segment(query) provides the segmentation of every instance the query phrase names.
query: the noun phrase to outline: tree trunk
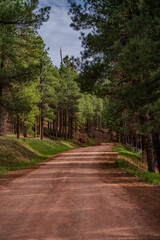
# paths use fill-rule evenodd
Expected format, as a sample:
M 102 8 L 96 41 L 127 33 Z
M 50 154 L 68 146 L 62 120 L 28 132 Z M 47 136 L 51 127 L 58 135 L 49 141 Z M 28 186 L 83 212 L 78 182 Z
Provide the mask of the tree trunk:
M 122 144 L 125 146 L 127 142 L 126 137 L 127 137 L 125 133 L 123 133 L 122 138 Z
M 40 112 L 40 139 L 43 140 L 44 134 L 44 124 L 43 109 L 43 80 L 41 76 L 40 78 L 40 82 L 41 88 L 40 93 L 41 91 L 41 97 Z
M 0 84 L 0 136 L 6 136 L 6 113 L 3 102 L 4 88 L 3 84 Z M 0 65 L 2 72 L 5 67 L 5 54 L 3 49 L 1 49 L 1 67 Z
M 40 123 L 40 139 L 43 140 L 44 134 L 44 123 L 43 112 L 42 107 L 41 105 L 41 110 Z
M 130 144 L 133 148 L 134 144 L 134 138 L 133 133 L 130 133 Z
M 75 134 L 77 131 L 77 120 L 75 116 Z
M 70 139 L 74 138 L 73 137 L 73 117 L 74 119 L 73 113 L 73 109 L 71 109 L 71 113 L 70 124 Z
M 137 141 L 136 139 L 137 144 L 137 148 L 140 149 L 141 149 L 141 136 L 137 134 L 136 137 Z
M 137 143 L 136 134 L 133 134 L 133 146 L 136 147 L 137 147 Z
M 142 144 L 142 158 L 144 162 L 147 162 L 147 155 L 146 146 L 146 142 L 147 140 L 145 136 L 142 136 L 141 141 L 142 141 L 141 146 Z
M 70 127 L 71 129 L 70 122 L 70 106 L 68 106 L 68 139 L 70 139 Z
M 59 116 L 60 120 L 59 118 L 60 124 L 59 128 L 60 126 L 59 130 L 61 135 L 63 128 L 63 112 L 61 106 L 59 112 Z
M 3 104 L 3 99 L 2 101 L 3 95 L 3 87 L 4 86 L 0 85 L 0 136 L 6 136 L 6 114 Z
M 50 133 L 52 136 L 52 123 L 50 121 Z
M 17 116 L 17 136 L 18 140 L 20 136 L 20 119 L 18 114 Z
M 139 149 L 142 149 L 142 136 L 140 134 L 139 139 L 139 143 L 140 141 L 139 145 Z
M 10 119 L 10 120 L 12 124 L 12 133 L 15 134 L 16 134 L 16 118 L 14 117 Z
M 58 119 L 59 121 L 58 117 L 59 113 L 58 115 L 58 109 L 56 115 L 56 121 L 55 132 L 55 136 L 57 139 L 58 135 Z
M 113 135 L 112 131 L 109 131 L 109 142 L 113 142 Z
M 38 117 L 38 129 L 39 137 L 41 134 L 41 124 L 40 117 L 41 113 Z
M 65 122 L 65 140 L 67 140 L 67 110 L 65 108 L 65 118 L 64 116 Z
M 101 129 L 102 125 L 102 121 L 101 117 L 102 113 L 99 117 L 98 125 L 98 129 Z
M 118 131 L 116 134 L 116 142 L 120 142 L 119 135 Z
M 128 143 L 131 144 L 131 133 L 129 131 L 128 138 Z
M 53 138 L 55 136 L 56 128 L 55 129 L 56 121 L 54 118 L 52 125 L 53 123 Z
M 12 132 L 14 135 L 14 130 L 15 126 L 13 125 L 15 125 L 13 121 L 12 126 Z
M 34 126 L 34 138 L 37 138 L 37 121 Z
M 63 108 L 63 122 L 62 127 L 63 135 L 65 135 L 65 110 Z
M 24 124 L 24 138 L 27 138 L 28 137 L 27 132 L 27 128 Z
M 148 134 L 150 135 L 147 137 L 146 146 L 145 144 L 146 149 L 147 157 L 148 171 L 151 172 L 155 172 L 155 163 L 154 154 L 153 139 L 152 134 Z
M 156 160 L 159 171 L 160 174 L 160 141 L 159 136 L 156 132 L 153 137 L 153 141 L 155 152 L 155 160 Z

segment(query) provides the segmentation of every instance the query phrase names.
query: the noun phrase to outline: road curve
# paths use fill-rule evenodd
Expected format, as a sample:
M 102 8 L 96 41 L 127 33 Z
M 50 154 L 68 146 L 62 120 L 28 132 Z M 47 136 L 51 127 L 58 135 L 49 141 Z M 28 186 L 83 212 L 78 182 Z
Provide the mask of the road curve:
M 0 190 L 0 240 L 160 240 L 160 217 L 155 208 L 148 203 L 146 210 L 147 201 L 151 201 L 155 194 L 156 199 L 160 197 L 160 188 L 142 183 L 137 179 L 124 173 L 115 167 L 113 159 L 116 158 L 116 154 L 111 151 L 112 145 L 108 144 L 103 144 L 98 146 L 76 149 L 59 154 L 44 165 L 28 174 L 14 180 Z

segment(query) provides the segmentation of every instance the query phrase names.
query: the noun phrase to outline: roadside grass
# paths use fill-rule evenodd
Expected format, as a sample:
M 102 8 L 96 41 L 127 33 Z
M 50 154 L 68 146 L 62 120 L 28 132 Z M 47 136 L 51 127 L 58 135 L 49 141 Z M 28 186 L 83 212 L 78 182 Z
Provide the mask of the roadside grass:
M 31 150 L 34 151 L 43 158 L 45 159 L 46 158 L 64 151 L 78 147 L 73 143 L 72 143 L 69 141 L 57 141 L 47 140 L 29 139 L 20 139 L 19 141 L 23 142 L 24 145 Z
M 47 140 L 29 139 L 17 139 L 14 137 L 5 137 L 7 138 L 0 137 L 0 175 L 2 175 L 10 171 L 21 169 L 28 167 L 44 161 L 45 160 L 49 157 L 64 151 L 78 147 L 76 144 L 69 141 L 60 141 L 62 142 L 56 141 Z
M 119 152 L 119 159 L 115 161 L 116 166 L 117 166 L 124 171 L 133 175 L 136 177 L 138 177 L 142 180 L 148 183 L 160 185 L 160 174 L 158 173 L 152 173 L 147 171 L 143 162 L 142 163 L 142 159 L 141 154 L 131 152 L 127 151 L 124 147 L 117 145 L 115 146 L 114 146 L 112 150 L 116 152 Z
M 118 152 L 119 152 L 120 156 L 123 157 L 121 156 L 126 157 L 128 157 L 133 160 L 141 160 L 142 156 L 141 158 L 141 154 L 133 152 L 131 152 L 127 150 L 123 147 L 119 145 L 115 145 L 113 148 L 113 151 Z
M 95 145 L 96 143 L 94 140 L 88 137 L 88 142 L 83 145 L 87 147 L 88 146 Z

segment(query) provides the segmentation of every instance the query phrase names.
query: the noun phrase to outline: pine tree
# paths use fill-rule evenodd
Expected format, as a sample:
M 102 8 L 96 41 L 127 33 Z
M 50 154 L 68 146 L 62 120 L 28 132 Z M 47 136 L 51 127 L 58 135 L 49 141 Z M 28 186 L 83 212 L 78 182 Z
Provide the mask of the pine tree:
M 47 55 L 47 52 L 45 52 L 42 59 L 42 65 L 41 69 L 40 80 L 39 89 L 41 98 L 39 106 L 40 110 L 40 138 L 43 139 L 44 133 L 44 120 L 45 120 L 51 123 L 55 117 L 55 110 L 57 106 L 58 102 L 58 97 L 56 93 L 56 89 L 59 84 L 59 76 L 57 68 L 53 67 L 51 61 Z
M 132 128 L 131 136 L 139 134 L 145 139 L 144 144 L 147 157 L 149 171 L 154 171 L 154 137 L 157 133 L 157 126 L 159 126 L 159 122 L 157 117 L 160 112 L 155 110 L 159 104 L 159 88 L 160 84 L 159 79 L 159 67 L 160 57 L 157 53 L 159 48 L 160 42 L 158 36 L 160 22 L 160 18 L 158 13 L 160 9 L 160 5 L 159 1 L 150 1 L 140 0 L 132 1 L 128 0 L 118 1 L 98 1 L 88 0 L 84 1 L 80 4 L 73 0 L 69 0 L 71 6 L 70 13 L 72 16 L 72 27 L 76 30 L 90 29 L 91 31 L 86 35 L 82 32 L 82 42 L 84 47 L 84 51 L 82 56 L 83 62 L 81 65 L 82 70 L 79 82 L 84 90 L 88 84 L 88 90 L 93 91 L 95 86 L 101 85 L 106 93 L 117 110 L 115 116 L 119 114 L 119 108 L 121 111 L 117 125 L 121 122 L 120 127 L 123 140 L 125 144 Z M 114 123 L 114 114 L 110 115 L 111 111 L 107 111 L 111 120 L 112 124 L 110 125 L 111 129 L 117 128 Z M 138 123 L 135 128 L 133 121 L 129 121 L 130 118 L 135 119 Z M 107 78 L 110 82 L 105 82 Z
M 60 87 L 61 85 L 60 95 L 59 108 L 63 108 L 64 112 L 64 116 L 65 134 L 65 138 L 67 138 L 67 128 L 68 130 L 68 138 L 71 139 L 73 138 L 74 126 L 74 122 L 76 119 L 76 113 L 78 110 L 78 100 L 80 97 L 80 90 L 75 80 L 77 80 L 76 79 L 78 75 L 76 70 L 71 60 L 67 55 L 63 60 L 61 64 L 60 71 L 61 80 Z
M 32 62 L 29 55 L 38 50 L 37 45 L 37 41 L 39 41 L 36 31 L 36 29 L 40 27 L 44 21 L 48 21 L 49 11 L 50 7 L 43 8 L 35 11 L 38 5 L 38 1 L 34 0 L 20 1 L 16 0 L 12 1 L 0 1 L 0 33 L 1 37 L 0 46 L 0 135 L 5 135 L 5 130 L 6 106 L 5 99 L 8 95 L 12 87 L 12 83 L 16 83 L 21 81 L 28 81 L 35 73 L 38 70 L 39 66 L 38 60 L 32 54 Z

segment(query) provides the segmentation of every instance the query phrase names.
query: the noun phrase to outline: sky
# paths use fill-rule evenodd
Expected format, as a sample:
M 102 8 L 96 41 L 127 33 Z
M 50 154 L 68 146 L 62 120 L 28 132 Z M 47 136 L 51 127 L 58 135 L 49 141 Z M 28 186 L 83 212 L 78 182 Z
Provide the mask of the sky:
M 69 5 L 67 0 L 39 0 L 39 6 L 42 7 L 47 6 L 51 6 L 50 18 L 49 18 L 48 22 L 44 23 L 39 32 L 45 43 L 47 48 L 49 47 L 49 55 L 52 61 L 55 66 L 59 67 L 60 63 L 60 46 L 62 49 L 63 58 L 67 55 L 76 57 L 80 56 L 80 51 L 82 50 L 81 46 L 81 42 L 79 39 L 80 33 L 73 30 L 70 26 L 71 20 L 69 15 L 68 17 L 68 13 Z

